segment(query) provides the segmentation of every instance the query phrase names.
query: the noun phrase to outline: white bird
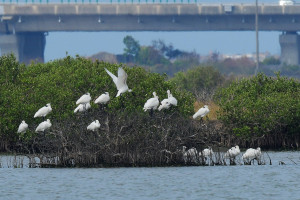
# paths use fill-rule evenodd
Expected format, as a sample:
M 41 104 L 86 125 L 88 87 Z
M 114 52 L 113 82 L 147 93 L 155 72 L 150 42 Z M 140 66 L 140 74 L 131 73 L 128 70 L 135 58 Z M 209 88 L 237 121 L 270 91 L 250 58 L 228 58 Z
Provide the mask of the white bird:
M 167 90 L 168 98 L 169 101 L 172 105 L 177 106 L 177 99 L 174 97 L 173 96 L 170 92 L 170 90 Z
M 158 108 L 159 111 L 163 109 L 169 109 L 173 104 L 173 106 L 177 106 L 177 99 L 174 97 L 173 96 L 170 92 L 170 90 L 167 90 L 168 97 L 167 99 L 163 99 L 161 102 L 161 104 Z
M 247 151 L 243 154 L 242 158 L 244 162 L 250 164 L 252 160 L 256 159 L 259 163 L 260 162 L 261 154 L 261 150 L 259 146 L 257 149 L 250 148 L 246 150 Z
M 210 112 L 210 111 L 207 105 L 205 105 L 197 111 L 193 116 L 193 119 L 195 119 L 200 116 L 202 118 Z
M 172 104 L 170 103 L 169 99 L 165 99 L 161 101 L 161 105 L 159 105 L 158 109 L 159 111 L 163 109 L 169 109 L 170 108 Z
M 47 105 L 41 108 L 35 113 L 34 118 L 39 117 L 44 117 L 52 111 L 52 109 L 50 103 L 47 103 L 49 104 L 45 104 Z
M 95 131 L 95 130 L 99 129 L 101 125 L 98 120 L 96 120 L 92 122 L 87 128 L 87 130 Z
M 91 107 L 90 103 L 86 103 L 88 104 L 79 104 L 75 110 L 74 109 L 74 113 L 81 112 L 85 111 L 91 108 Z
M 117 88 L 118 92 L 116 96 L 117 97 L 121 95 L 121 94 L 127 92 L 125 91 L 131 92 L 132 90 L 128 88 L 128 86 L 126 82 L 127 80 L 128 75 L 127 74 L 124 70 L 123 68 L 119 67 L 118 70 L 118 77 L 117 77 L 105 68 L 104 68 L 105 70 L 112 79 L 115 84 Z
M 183 150 L 182 151 L 183 155 L 183 159 L 186 164 L 188 161 L 194 163 L 198 163 L 197 155 L 198 153 L 197 149 L 193 147 L 191 148 L 187 151 L 186 150 L 186 146 L 183 146 Z
M 48 119 L 45 121 L 40 123 L 36 129 L 35 132 L 43 132 L 51 127 L 52 125 L 49 119 Z
M 91 99 L 90 93 L 87 93 L 83 95 L 76 101 L 76 105 L 81 104 L 85 104 L 90 103 Z
M 28 128 L 28 124 L 23 120 L 19 126 L 17 133 L 25 133 Z
M 234 146 L 236 147 L 232 147 L 225 153 L 224 157 L 227 158 L 229 158 L 236 159 L 234 158 L 240 154 L 240 149 L 238 145 Z
M 207 160 L 208 157 L 212 157 L 213 153 L 213 151 L 211 147 L 207 148 L 206 148 L 201 152 L 203 153 L 199 152 L 199 156 L 204 156 Z
M 107 103 L 110 99 L 109 93 L 108 92 L 104 92 L 106 93 L 100 95 L 94 102 L 94 103 L 99 104 L 97 103 L 102 104 L 107 104 Z
M 153 92 L 153 95 L 154 97 L 147 100 L 148 101 L 144 104 L 144 108 L 143 108 L 145 112 L 148 110 L 152 110 L 150 111 L 156 110 L 159 104 L 158 95 L 157 97 L 156 92 Z

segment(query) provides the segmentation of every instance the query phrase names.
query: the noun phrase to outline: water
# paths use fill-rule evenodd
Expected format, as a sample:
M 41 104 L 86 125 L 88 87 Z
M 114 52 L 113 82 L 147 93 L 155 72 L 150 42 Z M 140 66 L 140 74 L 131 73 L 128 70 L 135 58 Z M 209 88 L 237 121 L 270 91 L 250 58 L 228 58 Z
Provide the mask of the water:
M 233 166 L 180 167 L 152 168 L 82 168 L 60 169 L 22 168 L 5 168 L 5 164 L 2 159 L 3 168 L 0 169 L 0 199 L 23 199 L 36 199 L 40 200 L 47 199 L 80 199 L 191 199 L 226 199 L 230 200 L 241 199 L 245 200 L 264 199 L 279 199 L 300 200 L 300 152 L 295 152 L 273 153 L 269 152 L 273 165 L 266 165 L 260 166 L 256 165 L 248 166 L 241 165 Z M 287 165 L 278 165 L 279 161 L 283 161 Z

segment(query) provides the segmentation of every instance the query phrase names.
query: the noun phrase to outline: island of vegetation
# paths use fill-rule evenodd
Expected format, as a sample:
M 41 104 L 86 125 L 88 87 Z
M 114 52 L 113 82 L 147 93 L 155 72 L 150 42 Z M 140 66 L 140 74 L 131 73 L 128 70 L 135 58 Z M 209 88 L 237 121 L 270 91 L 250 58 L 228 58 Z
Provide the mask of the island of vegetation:
M 216 65 L 197 66 L 169 75 L 156 73 L 146 67 L 119 63 L 114 64 L 89 58 L 67 56 L 63 58 L 46 63 L 33 63 L 27 66 L 16 61 L 13 55 L 0 56 L 0 151 L 5 152 L 10 152 L 27 155 L 31 159 L 38 157 L 45 166 L 74 167 L 90 167 L 99 166 L 104 167 L 127 166 L 175 166 L 188 164 L 183 160 L 183 147 L 195 148 L 201 151 L 206 148 L 212 148 L 216 152 L 225 152 L 232 146 L 239 145 L 240 148 L 259 147 L 264 150 L 298 149 L 300 140 L 300 85 L 299 80 L 280 75 L 279 71 L 270 76 L 262 72 L 251 76 L 230 76 L 220 72 Z M 160 101 L 166 98 L 168 89 L 178 101 L 178 105 L 166 110 L 156 111 L 151 115 L 142 109 L 145 103 L 155 91 Z M 88 92 L 92 95 L 92 102 L 100 95 L 108 91 L 111 99 L 108 104 L 102 105 L 91 103 L 91 108 L 84 112 L 74 113 L 77 98 Z M 106 72 L 104 68 L 116 74 L 119 67 L 123 68 L 128 75 L 127 84 L 133 91 L 124 93 L 120 97 L 116 97 L 117 90 L 111 78 Z M 52 127 L 44 133 L 35 132 L 35 127 L 45 119 L 34 117 L 35 112 L 47 103 L 51 103 L 52 111 L 46 118 L 51 119 Z M 204 105 L 209 105 L 210 112 L 202 119 L 192 119 L 193 114 Z M 25 133 L 17 133 L 18 127 L 23 119 L 30 126 Z M 97 131 L 87 130 L 87 126 L 97 119 L 101 125 Z M 137 54 L 125 55 L 130 59 L 137 59 L 136 55 L 141 56 L 143 48 L 134 49 Z M 223 164 L 223 160 L 220 156 L 213 164 Z M 168 58 L 169 54 L 165 54 L 164 59 Z

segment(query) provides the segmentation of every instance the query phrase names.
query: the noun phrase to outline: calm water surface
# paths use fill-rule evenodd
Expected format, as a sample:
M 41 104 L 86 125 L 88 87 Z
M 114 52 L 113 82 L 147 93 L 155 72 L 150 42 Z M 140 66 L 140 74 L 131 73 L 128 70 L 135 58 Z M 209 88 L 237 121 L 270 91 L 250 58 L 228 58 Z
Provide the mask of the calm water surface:
M 0 170 L 0 199 L 35 199 L 39 200 L 46 199 L 142 199 L 228 199 L 273 199 L 288 200 L 293 199 L 300 200 L 300 152 L 286 152 L 282 153 L 269 153 L 274 165 L 268 165 L 260 166 L 256 165 L 248 166 L 241 165 L 237 166 L 216 166 L 194 167 L 176 167 L 154 168 L 97 168 L 63 169 L 19 168 L 5 168 L 5 163 L 2 156 L 2 168 Z M 278 165 L 279 161 L 283 161 L 287 165 Z

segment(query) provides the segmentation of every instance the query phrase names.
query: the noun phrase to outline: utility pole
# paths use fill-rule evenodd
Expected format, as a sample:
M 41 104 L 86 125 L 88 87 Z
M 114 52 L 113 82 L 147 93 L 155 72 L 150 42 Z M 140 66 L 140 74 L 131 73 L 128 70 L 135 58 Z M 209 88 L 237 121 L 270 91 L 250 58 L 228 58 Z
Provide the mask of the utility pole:
M 256 6 L 255 19 L 255 23 L 256 39 L 256 65 L 255 74 L 256 76 L 259 68 L 259 42 L 258 27 L 258 0 L 256 0 Z

